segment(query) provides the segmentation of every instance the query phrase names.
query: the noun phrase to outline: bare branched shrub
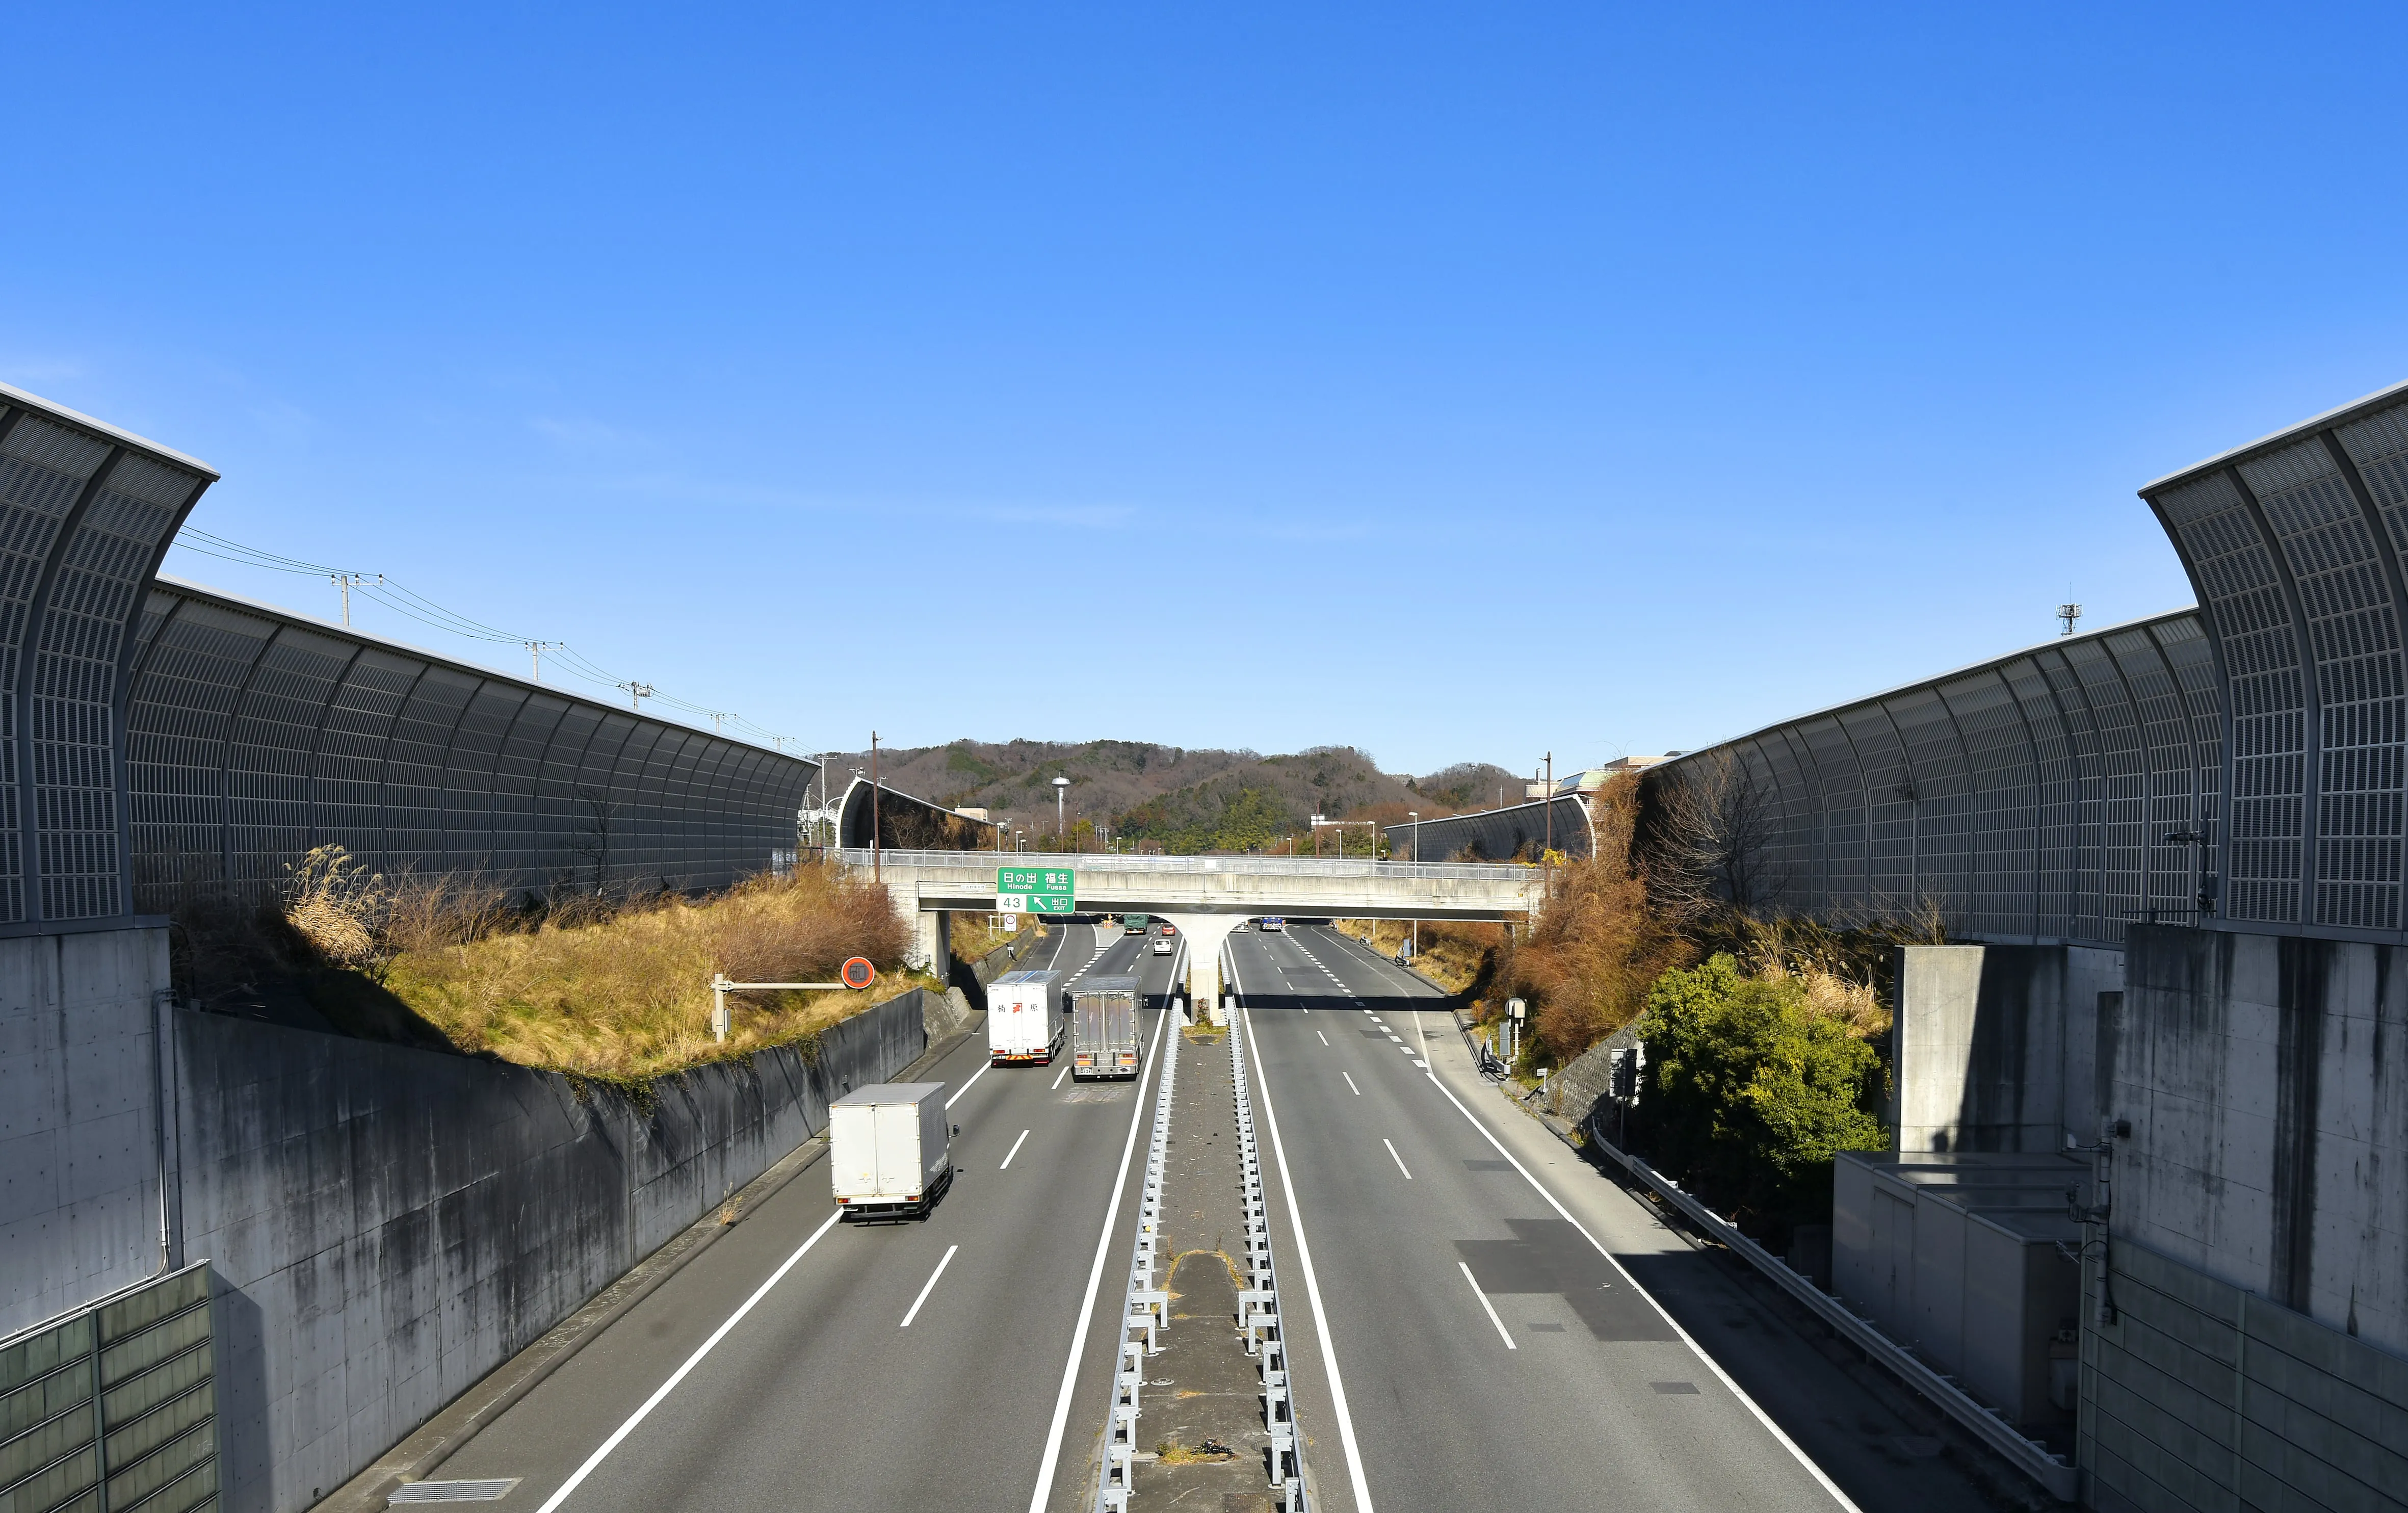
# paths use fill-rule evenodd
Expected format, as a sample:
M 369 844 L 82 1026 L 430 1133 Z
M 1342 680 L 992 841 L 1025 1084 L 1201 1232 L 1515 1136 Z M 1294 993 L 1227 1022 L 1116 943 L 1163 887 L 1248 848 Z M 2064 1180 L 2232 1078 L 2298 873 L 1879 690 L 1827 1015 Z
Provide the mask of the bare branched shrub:
M 1596 850 L 1589 858 L 1550 864 L 1551 895 L 1526 940 L 1512 949 L 1505 974 L 1514 990 L 1534 1001 L 1537 1038 L 1559 1062 L 1570 1059 L 1637 1016 L 1656 978 L 1688 959 L 1687 944 L 1649 904 L 1648 886 L 1632 863 L 1640 800 L 1638 776 L 1625 773 L 1596 794 L 1590 810 Z
M 1778 796 L 1768 780 L 1728 751 L 1717 749 L 1654 771 L 1643 781 L 1644 812 L 1635 836 L 1635 858 L 1646 880 L 1650 902 L 1656 912 L 1682 928 L 1727 910 L 1747 915 L 1774 903 L 1785 880 L 1773 859 L 1771 843 L 1779 815 Z

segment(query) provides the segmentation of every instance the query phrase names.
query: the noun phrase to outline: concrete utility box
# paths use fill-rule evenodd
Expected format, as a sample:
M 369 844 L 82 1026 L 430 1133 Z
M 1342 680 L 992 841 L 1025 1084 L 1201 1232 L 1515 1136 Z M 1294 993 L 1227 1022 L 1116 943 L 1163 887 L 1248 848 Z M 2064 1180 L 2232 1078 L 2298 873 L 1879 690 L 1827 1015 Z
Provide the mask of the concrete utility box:
M 944 1084 L 932 1083 L 877 1084 L 856 1088 L 829 1106 L 829 1160 L 835 1201 L 850 1214 L 866 1218 L 924 1217 L 951 1181 L 950 1135 L 943 1101 Z
M 2067 1217 L 2066 1188 L 2088 1180 L 2086 1162 L 2057 1155 L 1911 1153 L 1899 1158 L 1851 1151 L 1835 1161 L 1831 1280 L 1836 1293 L 1937 1370 L 1956 1376 L 1971 1394 L 2027 1430 L 2068 1419 L 2050 1394 L 2051 1344 L 2079 1313 L 2079 1270 L 2057 1246 L 2078 1243 L 2080 1228 Z

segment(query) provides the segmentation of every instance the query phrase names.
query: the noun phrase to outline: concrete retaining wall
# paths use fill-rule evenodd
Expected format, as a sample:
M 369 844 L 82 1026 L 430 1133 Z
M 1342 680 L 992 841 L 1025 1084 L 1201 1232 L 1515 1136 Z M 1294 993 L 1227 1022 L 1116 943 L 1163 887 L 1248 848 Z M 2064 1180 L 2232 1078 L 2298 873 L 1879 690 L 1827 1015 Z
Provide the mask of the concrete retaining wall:
M 2102 1508 L 2398 1506 L 2408 1477 L 2408 1073 L 2400 1049 L 2408 1040 L 2408 955 L 2401 947 L 2134 925 L 2128 935 L 2128 987 L 2100 1029 L 2110 1116 L 2129 1121 L 2130 1134 L 2114 1141 L 2106 1255 L 2113 1321 L 2085 1310 L 2082 1459 Z M 2094 1305 L 2100 1280 L 2095 1246 L 2086 1279 Z
M 2086 1472 L 2086 1503 L 2109 1511 L 2274 1508 L 2400 1508 L 2408 1471 L 2408 1361 L 2127 1241 L 2111 1246 L 2109 1282 L 2117 1315 L 2110 1325 L 2086 1321 L 2082 1337 L 2082 1405 L 2078 1461 Z M 2095 1304 L 2098 1278 L 2093 1266 L 2086 1304 Z
M 791 1047 L 662 1080 L 649 1107 L 616 1092 L 500 1062 L 417 1051 L 216 1016 L 174 1013 L 184 1082 L 179 1119 L 185 1250 L 211 1261 L 219 1278 L 220 1379 L 226 1506 L 246 1513 L 293 1513 L 349 1478 L 440 1407 L 824 1126 L 827 1102 L 854 1087 L 889 1078 L 925 1048 L 925 995 L 915 990 L 829 1030 L 811 1059 Z
M 165 1271 L 161 1212 L 163 1152 L 153 1002 L 169 985 L 167 931 L 159 928 L 0 938 L 0 1337 L 13 1333 Z
M 1897 1013 L 1893 1039 L 1892 1125 L 1896 1147 L 1902 1151 L 2043 1152 L 2060 1149 L 2069 1131 L 2086 1142 L 2096 1138 L 2102 1091 L 2098 1074 L 2100 996 L 2123 987 L 2124 953 L 2078 945 L 1990 945 L 1901 946 L 1897 964 Z

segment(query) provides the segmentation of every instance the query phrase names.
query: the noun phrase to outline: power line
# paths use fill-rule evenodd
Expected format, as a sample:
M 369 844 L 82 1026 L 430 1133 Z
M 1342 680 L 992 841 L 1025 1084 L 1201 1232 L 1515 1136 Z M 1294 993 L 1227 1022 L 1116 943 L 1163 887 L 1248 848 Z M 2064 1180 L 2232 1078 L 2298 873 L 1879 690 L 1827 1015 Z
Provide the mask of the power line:
M 381 574 L 308 561 L 256 548 L 187 525 L 172 544 L 181 550 L 261 569 L 329 579 L 346 593 L 346 625 L 350 594 L 372 599 L 414 623 L 467 640 L 524 647 L 534 656 L 539 682 L 540 652 L 551 652 L 554 665 L 578 680 L 623 693 L 641 687 L 641 698 L 712 721 L 715 731 L 724 735 L 730 727 L 781 749 L 791 737 L 771 731 L 733 713 L 655 691 L 651 685 L 604 669 L 564 641 L 543 640 L 499 628 L 449 609 Z

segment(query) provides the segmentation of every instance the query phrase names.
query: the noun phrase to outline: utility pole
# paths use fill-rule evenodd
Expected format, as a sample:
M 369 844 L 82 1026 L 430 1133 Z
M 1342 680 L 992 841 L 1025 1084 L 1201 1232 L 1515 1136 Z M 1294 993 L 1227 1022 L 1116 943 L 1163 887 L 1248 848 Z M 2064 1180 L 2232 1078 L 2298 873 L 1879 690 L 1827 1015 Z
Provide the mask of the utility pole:
M 631 698 L 631 708 L 640 713 L 640 701 L 642 698 L 652 696 L 655 691 L 652 686 L 638 680 L 633 680 L 614 685 L 619 689 L 628 692 Z
M 1412 844 L 1411 857 L 1417 877 L 1418 858 L 1418 812 L 1409 811 Z M 1411 958 L 1418 958 L 1418 918 L 1412 920 L 1412 945 Z
M 337 572 L 329 576 L 341 592 L 341 617 L 344 627 L 350 627 L 351 624 L 350 608 L 351 588 L 366 584 L 368 574 Z M 375 584 L 381 586 L 385 577 L 380 573 L 374 576 Z
M 1552 811 L 1555 795 L 1552 775 L 1552 751 L 1545 756 L 1546 773 L 1544 785 L 1546 852 L 1552 853 Z
M 540 684 L 540 652 L 547 648 L 557 649 L 565 643 L 536 641 L 523 642 L 531 653 L 531 681 Z
M 870 779 L 872 785 L 873 853 L 873 881 L 882 881 L 882 843 L 877 764 L 879 735 L 873 729 L 870 756 Z

